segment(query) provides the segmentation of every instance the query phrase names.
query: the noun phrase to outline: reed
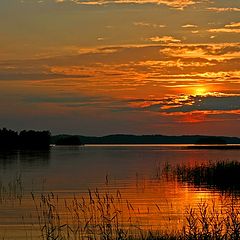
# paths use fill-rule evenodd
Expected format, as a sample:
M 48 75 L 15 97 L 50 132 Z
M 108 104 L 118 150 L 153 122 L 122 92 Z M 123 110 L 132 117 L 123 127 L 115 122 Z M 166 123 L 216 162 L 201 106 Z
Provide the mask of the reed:
M 23 196 L 23 183 L 21 174 L 15 174 L 13 178 L 10 181 L 6 182 L 2 182 L 4 181 L 0 180 L 0 203 L 2 204 L 8 202 L 12 202 L 13 204 L 16 200 L 20 203 L 21 203 Z
M 88 190 L 88 197 L 78 197 L 74 196 L 72 200 L 65 200 L 63 199 L 59 200 L 58 196 L 52 193 L 38 197 L 33 193 L 32 196 L 37 214 L 38 222 L 40 229 L 42 239 L 87 239 L 101 239 L 105 240 L 118 239 L 126 239 L 136 235 L 136 233 L 140 233 L 140 226 L 133 226 L 137 221 L 133 221 L 134 213 L 134 208 L 128 201 L 124 202 L 119 191 L 116 191 L 116 194 L 110 194 L 109 192 L 101 193 L 96 189 L 95 191 Z M 128 216 L 126 220 L 126 214 L 123 215 L 123 204 L 128 210 Z
M 224 191 L 236 191 L 240 190 L 240 177 L 239 179 L 240 171 L 240 162 L 234 161 L 221 161 L 219 162 L 209 162 L 205 164 L 199 164 L 201 165 L 196 164 L 195 166 L 178 165 L 177 167 L 173 168 L 174 175 L 177 176 L 177 179 L 184 182 L 188 182 L 193 184 L 196 186 L 214 187 L 217 189 Z
M 231 201 L 225 202 L 225 204 L 221 206 L 217 206 L 213 203 L 211 206 L 205 202 L 200 203 L 196 209 L 190 208 L 187 211 L 186 220 L 186 224 L 183 229 L 183 235 L 184 239 L 240 239 L 240 220 L 239 201 L 232 199 Z
M 80 198 L 75 196 L 71 199 L 66 200 L 60 199 L 53 193 L 42 195 L 38 198 L 33 194 L 32 197 L 34 201 L 38 216 L 39 225 L 41 233 L 41 239 L 45 240 L 56 239 L 77 240 L 81 239 L 108 240 L 134 240 L 138 239 L 147 240 L 154 240 L 187 239 L 185 240 L 216 239 L 222 240 L 229 239 L 240 239 L 240 216 L 239 199 L 233 197 L 229 200 L 223 200 L 221 204 L 217 206 L 215 202 L 202 202 L 198 204 L 196 208 L 189 207 L 185 213 L 185 219 L 183 227 L 179 231 L 171 232 L 167 232 L 160 229 L 153 231 L 149 225 L 149 230 L 141 229 L 141 223 L 137 222 L 134 213 L 134 207 L 127 201 L 123 200 L 119 191 L 114 195 L 108 193 L 101 193 L 97 190 L 93 191 L 89 190 L 88 197 L 84 197 Z M 126 211 L 123 215 L 123 209 L 127 209 L 128 215 L 126 220 Z

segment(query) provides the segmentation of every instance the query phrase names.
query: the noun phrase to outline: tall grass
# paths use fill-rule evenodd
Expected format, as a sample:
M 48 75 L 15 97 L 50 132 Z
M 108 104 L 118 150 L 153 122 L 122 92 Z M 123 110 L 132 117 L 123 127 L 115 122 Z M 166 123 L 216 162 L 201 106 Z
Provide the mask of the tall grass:
M 16 200 L 20 202 L 21 203 L 23 195 L 23 183 L 22 179 L 21 174 L 15 174 L 13 178 L 10 181 L 6 182 L 2 182 L 4 181 L 0 180 L 0 203 L 2 204 L 5 202 L 13 202 Z
M 209 162 L 205 164 L 190 166 L 183 165 L 181 166 L 178 165 L 173 171 L 178 180 L 186 182 L 192 183 L 197 186 L 214 187 L 220 190 L 225 191 L 236 191 L 240 190 L 240 162 L 234 161 L 221 161 L 219 162 Z
M 102 239 L 106 240 L 117 239 L 126 239 L 136 235 L 137 234 L 142 232 L 139 226 L 132 226 L 137 222 L 133 220 L 134 216 L 134 207 L 127 201 L 124 202 L 119 191 L 117 191 L 115 195 L 108 193 L 110 192 L 101 193 L 97 190 L 93 191 L 88 190 L 88 197 L 84 197 L 80 198 L 74 197 L 70 200 L 59 200 L 58 196 L 52 193 L 38 197 L 32 193 L 32 198 L 34 202 L 37 214 L 38 222 L 41 232 L 42 239 L 87 239 Z M 123 208 L 129 212 L 123 214 Z
M 234 199 L 232 198 L 231 200 L 226 202 L 221 206 L 216 206 L 215 203 L 210 205 L 205 202 L 198 204 L 198 209 L 189 208 L 186 213 L 186 224 L 183 229 L 183 233 L 184 239 L 240 239 L 240 217 L 239 200 Z
M 147 240 L 154 239 L 158 240 L 165 239 L 197 239 L 217 239 L 221 240 L 230 239 L 240 239 L 240 217 L 239 200 L 234 198 L 226 200 L 219 205 L 213 202 L 202 202 L 198 204 L 197 208 L 190 208 L 186 209 L 183 228 L 178 231 L 172 232 L 166 232 L 164 229 L 152 230 L 141 229 L 141 224 L 137 224 L 134 215 L 134 209 L 129 202 L 123 200 L 119 192 L 114 196 L 109 193 L 99 193 L 97 190 L 93 192 L 89 191 L 87 198 L 80 198 L 75 197 L 70 200 L 57 199 L 59 198 L 52 193 L 45 195 L 41 195 L 39 199 L 32 195 L 37 210 L 39 225 L 41 233 L 41 239 L 45 240 L 56 239 L 76 240 L 80 239 L 123 240 L 138 239 Z M 123 214 L 124 208 L 124 204 L 128 212 Z

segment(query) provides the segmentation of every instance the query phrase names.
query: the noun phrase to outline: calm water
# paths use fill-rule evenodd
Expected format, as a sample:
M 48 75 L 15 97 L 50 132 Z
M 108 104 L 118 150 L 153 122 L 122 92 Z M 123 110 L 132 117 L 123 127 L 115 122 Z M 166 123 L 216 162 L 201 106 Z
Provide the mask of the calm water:
M 99 192 L 107 192 L 115 195 L 119 189 L 123 201 L 128 201 L 131 205 L 134 219 L 142 229 L 147 228 L 157 229 L 162 228 L 174 229 L 180 227 L 183 221 L 186 208 L 190 206 L 195 206 L 200 202 L 213 200 L 220 203 L 221 193 L 213 189 L 197 188 L 188 184 L 161 177 L 161 171 L 166 164 L 196 164 L 210 161 L 229 160 L 240 161 L 240 150 L 186 150 L 183 145 L 172 146 L 168 145 L 102 145 L 97 146 L 91 145 L 82 147 L 52 147 L 50 151 L 22 151 L 0 152 L 0 170 L 1 184 L 6 190 L 1 190 L 0 219 L 0 238 L 9 239 L 39 239 L 39 233 L 35 231 L 37 224 L 36 210 L 31 197 L 31 191 L 37 196 L 43 193 L 53 192 L 61 200 L 71 200 L 75 195 L 76 198 L 87 197 L 89 188 L 93 191 L 97 188 Z M 21 181 L 23 188 L 21 203 L 16 195 L 17 189 L 9 185 L 17 175 L 21 175 Z M 61 204 L 60 210 L 64 218 L 64 210 Z M 11 197 L 8 191 L 14 192 Z M 127 216 L 122 219 L 127 222 Z M 126 208 L 122 212 L 128 212 Z

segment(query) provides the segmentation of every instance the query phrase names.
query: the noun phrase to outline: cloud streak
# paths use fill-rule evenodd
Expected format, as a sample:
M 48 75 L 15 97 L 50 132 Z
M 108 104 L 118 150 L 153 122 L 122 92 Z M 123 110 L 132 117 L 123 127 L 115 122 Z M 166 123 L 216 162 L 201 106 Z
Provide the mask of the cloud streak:
M 240 12 L 240 8 L 231 7 L 225 8 L 211 7 L 212 8 L 207 8 L 207 10 L 215 12 L 220 12 L 218 13 L 225 12 Z
M 25 80 L 23 81 L 34 80 L 49 80 L 53 79 L 76 78 L 89 78 L 92 76 L 85 74 L 87 75 L 75 75 L 67 74 L 69 75 L 63 74 L 45 73 L 23 73 L 19 72 L 21 73 L 0 73 L 0 81 L 20 81 Z
M 159 24 L 144 22 L 134 22 L 133 24 L 136 26 L 142 27 L 146 27 L 159 28 L 164 28 L 167 26 L 163 24 Z
M 222 28 L 209 29 L 208 32 L 217 33 L 240 33 L 240 22 L 232 22 L 229 24 L 227 24 Z
M 200 1 L 192 0 L 100 0 L 96 1 L 90 0 L 70 0 L 74 3 L 81 5 L 98 5 L 117 4 L 148 4 L 165 5 L 169 7 L 180 9 L 197 4 Z M 61 0 L 60 3 L 67 2 L 69 1 L 67 0 Z M 58 2 L 58 0 L 55 1 Z M 201 1 L 204 2 L 203 0 Z

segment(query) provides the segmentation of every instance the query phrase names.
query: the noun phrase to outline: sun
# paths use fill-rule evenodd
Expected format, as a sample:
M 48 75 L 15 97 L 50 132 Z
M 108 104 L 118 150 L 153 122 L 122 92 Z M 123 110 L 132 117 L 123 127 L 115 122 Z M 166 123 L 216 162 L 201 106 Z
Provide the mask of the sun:
M 205 95 L 208 93 L 208 89 L 205 87 L 198 87 L 193 90 L 194 91 L 194 95 L 202 95 L 200 96 Z
M 197 86 L 186 87 L 185 92 L 185 94 L 195 96 L 206 96 L 212 93 L 212 87 L 203 85 L 195 85 Z

